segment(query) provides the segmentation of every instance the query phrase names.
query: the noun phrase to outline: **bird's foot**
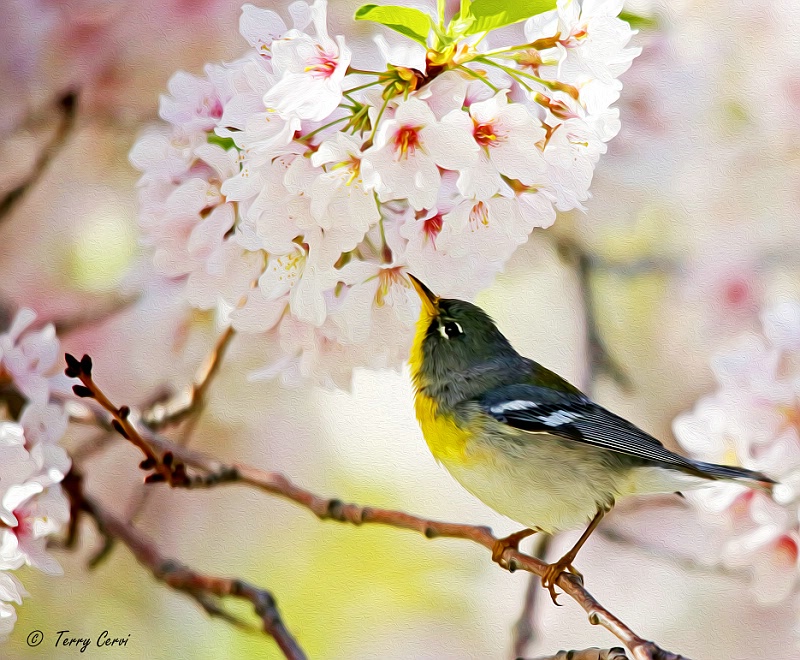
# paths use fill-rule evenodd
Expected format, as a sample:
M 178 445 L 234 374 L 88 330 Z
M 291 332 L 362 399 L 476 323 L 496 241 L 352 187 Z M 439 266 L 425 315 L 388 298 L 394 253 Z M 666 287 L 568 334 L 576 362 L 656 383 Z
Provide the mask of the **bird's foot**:
M 536 533 L 539 530 L 533 529 L 524 529 L 506 537 L 496 540 L 493 546 L 492 553 L 492 560 L 497 563 L 502 565 L 502 559 L 505 552 L 508 549 L 518 550 L 519 543 L 524 539 Z
M 574 575 L 583 583 L 583 576 L 572 564 L 574 557 L 567 554 L 555 563 L 547 565 L 542 576 L 542 586 L 548 590 L 555 605 L 560 605 L 557 601 L 557 596 L 561 595 L 555 591 L 555 584 L 562 573 L 567 571 Z

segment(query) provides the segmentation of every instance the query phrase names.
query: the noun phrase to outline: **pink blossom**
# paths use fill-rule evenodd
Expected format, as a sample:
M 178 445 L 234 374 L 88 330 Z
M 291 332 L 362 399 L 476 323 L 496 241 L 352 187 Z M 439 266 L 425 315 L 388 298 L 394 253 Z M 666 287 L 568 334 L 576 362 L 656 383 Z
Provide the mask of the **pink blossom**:
M 800 303 L 785 302 L 766 310 L 762 315 L 763 333 L 743 335 L 726 350 L 713 357 L 712 366 L 718 385 L 717 391 L 699 400 L 693 411 L 681 414 L 673 423 L 676 436 L 683 446 L 695 456 L 703 460 L 740 465 L 763 472 L 780 482 L 775 488 L 774 500 L 764 493 L 746 491 L 737 485 L 723 484 L 688 495 L 701 511 L 715 514 L 708 519 L 715 524 L 727 524 L 729 539 L 724 547 L 722 560 L 729 564 L 753 566 L 759 597 L 770 600 L 787 598 L 798 582 L 798 540 L 800 536 L 800 371 Z

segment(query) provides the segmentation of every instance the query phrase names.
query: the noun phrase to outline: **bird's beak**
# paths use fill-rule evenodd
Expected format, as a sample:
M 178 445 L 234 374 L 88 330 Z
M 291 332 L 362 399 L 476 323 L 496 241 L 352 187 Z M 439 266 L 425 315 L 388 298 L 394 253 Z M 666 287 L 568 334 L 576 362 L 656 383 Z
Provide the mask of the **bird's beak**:
M 433 294 L 427 286 L 414 276 L 410 274 L 408 275 L 422 302 L 423 308 L 429 316 L 436 316 L 439 312 L 438 308 L 439 298 Z

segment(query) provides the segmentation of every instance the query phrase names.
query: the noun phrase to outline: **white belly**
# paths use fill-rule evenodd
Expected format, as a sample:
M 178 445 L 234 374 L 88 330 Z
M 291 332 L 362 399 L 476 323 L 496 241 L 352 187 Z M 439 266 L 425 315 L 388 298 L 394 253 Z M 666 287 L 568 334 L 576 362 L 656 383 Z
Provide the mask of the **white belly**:
M 630 493 L 630 471 L 619 468 L 613 455 L 609 464 L 609 453 L 589 446 L 546 435 L 530 434 L 524 443 L 514 442 L 507 438 L 498 439 L 489 444 L 470 447 L 468 460 L 463 462 L 442 461 L 451 474 L 470 492 L 495 510 L 527 527 L 538 528 L 548 533 L 577 528 L 586 525 L 601 508 L 609 508 L 617 497 Z M 502 452 L 497 445 L 502 442 Z

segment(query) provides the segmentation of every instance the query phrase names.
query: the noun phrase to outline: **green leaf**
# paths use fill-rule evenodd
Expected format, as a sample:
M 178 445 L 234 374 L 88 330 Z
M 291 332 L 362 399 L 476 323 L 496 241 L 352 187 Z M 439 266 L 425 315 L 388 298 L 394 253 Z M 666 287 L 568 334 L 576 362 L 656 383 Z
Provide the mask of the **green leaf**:
M 658 20 L 654 17 L 649 17 L 626 11 L 622 11 L 619 15 L 619 18 L 624 21 L 628 22 L 633 29 L 657 29 L 659 26 Z
M 464 34 L 474 34 L 487 31 L 519 22 L 541 13 L 554 9 L 556 5 L 556 0 L 472 0 L 471 3 L 462 3 L 461 20 L 466 19 L 469 15 L 475 19 Z M 464 4 L 468 10 L 468 15 L 463 15 Z
M 235 144 L 232 138 L 226 137 L 222 137 L 212 132 L 208 133 L 207 142 L 211 144 L 215 144 L 223 148 L 223 149 L 228 150 L 235 147 Z
M 470 11 L 471 4 L 471 0 L 461 0 L 459 11 L 453 17 L 446 32 L 451 35 L 465 36 L 469 28 L 475 20 Z
M 355 20 L 367 20 L 381 24 L 401 34 L 426 46 L 428 36 L 433 28 L 431 18 L 427 13 L 415 8 L 389 5 L 382 6 L 371 4 L 360 7 L 355 14 Z

